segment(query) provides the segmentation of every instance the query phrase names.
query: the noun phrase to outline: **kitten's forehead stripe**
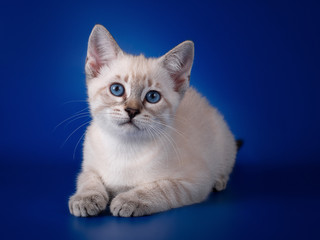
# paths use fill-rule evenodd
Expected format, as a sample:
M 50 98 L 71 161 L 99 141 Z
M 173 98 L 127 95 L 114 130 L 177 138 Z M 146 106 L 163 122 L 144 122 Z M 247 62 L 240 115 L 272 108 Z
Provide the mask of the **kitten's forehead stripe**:
M 148 80 L 148 87 L 151 87 L 152 86 L 152 82 L 149 78 Z
M 146 79 L 147 79 L 147 76 L 144 74 L 133 73 L 131 77 L 131 78 L 132 85 L 137 85 L 141 87 L 144 87 Z
M 127 84 L 129 76 L 127 74 L 124 78 L 124 80 Z
M 139 74 L 136 74 L 135 77 L 136 80 L 140 82 L 143 80 L 143 75 Z

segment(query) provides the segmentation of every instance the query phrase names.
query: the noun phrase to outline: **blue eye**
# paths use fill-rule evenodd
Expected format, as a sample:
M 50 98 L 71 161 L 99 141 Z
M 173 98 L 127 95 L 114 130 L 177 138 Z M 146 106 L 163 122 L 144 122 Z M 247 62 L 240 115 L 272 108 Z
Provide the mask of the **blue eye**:
M 115 96 L 119 97 L 123 95 L 124 93 L 124 89 L 123 85 L 122 85 L 119 83 L 115 83 L 111 85 L 110 88 L 110 92 Z
M 160 93 L 156 91 L 149 91 L 146 95 L 146 100 L 150 103 L 156 103 L 160 101 L 161 97 Z

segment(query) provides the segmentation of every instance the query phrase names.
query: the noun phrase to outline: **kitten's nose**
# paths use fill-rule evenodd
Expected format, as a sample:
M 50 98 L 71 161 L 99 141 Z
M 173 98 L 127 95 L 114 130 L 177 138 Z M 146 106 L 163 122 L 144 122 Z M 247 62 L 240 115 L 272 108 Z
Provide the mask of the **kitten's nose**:
M 126 108 L 125 110 L 128 114 L 128 115 L 130 118 L 130 120 L 134 118 L 136 115 L 140 113 L 140 110 L 131 108 Z

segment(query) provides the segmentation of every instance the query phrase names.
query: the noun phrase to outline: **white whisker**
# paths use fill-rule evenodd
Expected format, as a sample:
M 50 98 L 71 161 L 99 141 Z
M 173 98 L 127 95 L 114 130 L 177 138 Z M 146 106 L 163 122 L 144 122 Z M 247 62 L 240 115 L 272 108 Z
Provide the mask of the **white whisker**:
M 81 138 L 82 140 L 84 136 L 86 132 L 86 130 L 79 139 L 74 149 L 73 155 L 73 159 L 75 159 L 75 156 L 76 150 L 81 140 Z
M 65 105 L 71 103 L 80 103 L 87 102 L 87 100 L 72 100 L 68 101 L 62 104 Z
M 160 138 L 159 136 L 158 138 L 161 142 L 164 147 L 166 159 L 166 165 L 168 168 L 169 162 L 169 157 L 168 159 L 169 153 L 167 147 L 160 134 Z M 150 131 L 152 135 L 153 136 L 154 136 L 152 132 L 154 132 L 155 135 L 159 135 L 155 129 L 150 125 L 149 126 Z M 156 138 L 155 136 L 154 139 Z
M 186 124 L 187 123 L 186 119 L 184 119 L 180 117 L 175 114 L 162 114 L 162 116 L 166 116 L 168 119 L 173 120 L 179 122 L 183 124 Z
M 169 128 L 177 133 L 183 137 L 186 137 L 186 135 L 185 135 L 180 131 L 173 127 L 167 124 L 159 122 L 159 121 L 154 120 L 150 119 L 152 122 L 158 124 Z
M 84 117 L 89 118 L 90 116 L 90 114 L 85 115 L 79 116 L 69 121 L 66 125 L 66 126 L 72 123 L 72 122 L 77 120 L 81 118 L 86 118 Z
M 176 155 L 178 159 L 179 165 L 180 165 L 181 160 L 181 156 L 177 145 L 172 137 L 168 134 L 161 128 L 160 127 L 152 126 L 152 127 L 157 133 L 165 138 L 166 138 L 166 139 L 170 144 Z
M 89 108 L 90 107 L 87 107 L 83 109 L 79 111 L 78 111 L 75 113 L 70 117 L 69 117 L 61 122 L 56 126 L 55 127 L 53 130 L 53 132 L 60 126 L 67 121 L 73 118 L 78 117 L 78 116 L 87 114 L 90 115 L 90 113 L 88 112 L 82 112 Z
M 91 120 L 90 120 L 86 122 L 81 125 L 72 132 L 67 138 L 61 146 L 61 148 L 62 148 L 72 135 L 82 127 L 91 122 Z

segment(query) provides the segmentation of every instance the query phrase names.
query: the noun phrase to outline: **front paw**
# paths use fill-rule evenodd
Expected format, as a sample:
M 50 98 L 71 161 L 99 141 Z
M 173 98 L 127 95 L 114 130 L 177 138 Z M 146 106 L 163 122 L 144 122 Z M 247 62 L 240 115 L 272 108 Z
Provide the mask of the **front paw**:
M 125 193 L 121 193 L 113 199 L 110 206 L 110 210 L 113 215 L 114 216 L 129 217 L 133 216 L 137 216 L 150 215 L 151 213 L 150 208 L 147 203 L 137 197 L 133 194 Z
M 97 215 L 101 212 L 105 210 L 108 202 L 108 196 L 99 192 L 95 191 L 87 191 L 89 192 L 74 194 L 69 200 L 69 207 L 70 213 L 78 217 L 96 216 Z

